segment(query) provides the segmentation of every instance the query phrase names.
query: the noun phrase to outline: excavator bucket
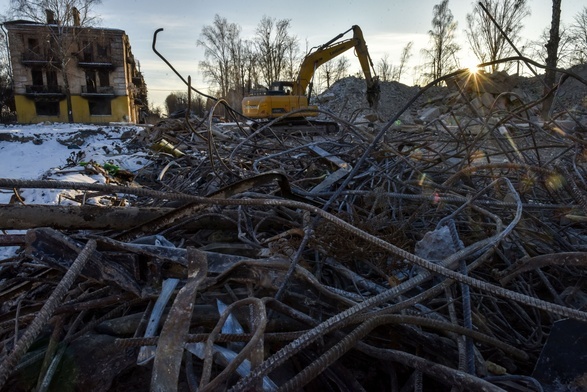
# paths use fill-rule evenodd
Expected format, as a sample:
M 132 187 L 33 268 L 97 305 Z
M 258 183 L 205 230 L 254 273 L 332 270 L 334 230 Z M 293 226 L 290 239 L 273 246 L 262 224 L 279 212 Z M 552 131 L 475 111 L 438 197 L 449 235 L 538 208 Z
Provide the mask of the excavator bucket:
M 380 94 L 381 90 L 380 88 L 379 81 L 375 79 L 372 85 L 367 87 L 367 100 L 369 104 L 369 106 L 375 110 L 377 110 L 380 98 Z

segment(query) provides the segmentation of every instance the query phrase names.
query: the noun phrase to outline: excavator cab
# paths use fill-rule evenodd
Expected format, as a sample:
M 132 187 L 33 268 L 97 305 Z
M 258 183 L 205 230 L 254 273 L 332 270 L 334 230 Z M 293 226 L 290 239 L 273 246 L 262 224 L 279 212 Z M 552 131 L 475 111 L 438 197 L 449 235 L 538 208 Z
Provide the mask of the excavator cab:
M 244 115 L 250 118 L 257 119 L 269 119 L 279 117 L 291 112 L 297 112 L 291 116 L 298 118 L 303 117 L 311 117 L 317 114 L 311 111 L 304 112 L 304 111 L 299 112 L 300 109 L 316 109 L 316 106 L 309 106 L 307 97 L 304 95 L 294 95 L 294 82 L 284 81 L 278 81 L 272 83 L 268 89 L 256 94 L 244 98 L 242 107 Z
M 293 90 L 293 82 L 273 82 L 269 88 L 269 92 L 273 95 L 290 95 Z
M 273 82 L 267 92 L 267 95 L 292 95 L 293 89 L 293 82 L 279 81 L 277 82 Z

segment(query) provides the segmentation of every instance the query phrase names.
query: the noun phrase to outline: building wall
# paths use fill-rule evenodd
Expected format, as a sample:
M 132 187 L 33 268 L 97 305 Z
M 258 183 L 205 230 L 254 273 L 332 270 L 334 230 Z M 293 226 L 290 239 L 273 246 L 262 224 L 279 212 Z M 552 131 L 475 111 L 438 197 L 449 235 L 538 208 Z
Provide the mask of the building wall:
M 66 69 L 72 106 L 73 121 L 87 123 L 138 122 L 141 105 L 134 104 L 138 94 L 143 93 L 146 99 L 146 89 L 137 89 L 132 83 L 137 74 L 143 82 L 142 76 L 136 68 L 128 37 L 122 30 L 108 29 L 85 29 L 81 39 L 71 42 L 68 53 L 79 53 L 67 63 Z M 5 26 L 8 32 L 10 53 L 13 69 L 17 118 L 18 123 L 35 123 L 47 121 L 68 122 L 67 102 L 65 95 L 49 94 L 41 94 L 36 90 L 46 88 L 51 75 L 59 86 L 65 86 L 62 69 L 48 63 L 24 61 L 23 53 L 30 55 L 30 38 L 43 42 L 49 42 L 49 25 L 8 22 Z M 87 42 L 91 42 L 95 52 L 96 43 L 107 46 L 109 51 L 110 66 L 102 64 L 97 61 L 87 62 L 83 56 L 84 46 Z M 110 114 L 90 115 L 90 105 L 97 107 L 110 107 Z M 95 89 L 108 89 L 105 95 L 103 90 L 90 92 L 90 82 L 96 83 Z M 94 80 L 87 79 L 87 73 L 93 73 Z M 58 108 L 59 115 L 47 115 Z M 107 72 L 107 85 L 101 84 Z M 52 108 L 43 113 L 42 105 Z M 37 86 L 42 74 L 42 88 Z
M 74 122 L 85 123 L 133 122 L 136 122 L 135 118 L 129 116 L 130 101 L 128 96 L 120 96 L 116 97 L 110 101 L 112 111 L 111 115 L 90 115 L 88 100 L 80 96 L 72 96 L 72 109 Z M 34 100 L 29 99 L 23 95 L 15 95 L 17 111 L 17 122 L 25 124 L 38 123 L 49 121 L 50 122 L 68 122 L 67 108 L 67 104 L 65 99 L 59 101 L 59 116 L 43 115 L 37 114 Z

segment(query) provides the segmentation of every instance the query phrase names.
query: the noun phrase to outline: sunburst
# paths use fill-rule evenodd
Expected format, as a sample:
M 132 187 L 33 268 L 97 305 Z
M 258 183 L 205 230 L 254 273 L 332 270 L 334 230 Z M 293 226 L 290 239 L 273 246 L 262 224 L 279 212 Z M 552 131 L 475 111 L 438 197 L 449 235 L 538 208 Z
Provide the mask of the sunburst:
M 466 62 L 465 67 L 468 70 L 472 77 L 476 75 L 480 72 L 481 68 L 478 67 L 478 64 L 476 60 L 474 59 L 470 59 Z

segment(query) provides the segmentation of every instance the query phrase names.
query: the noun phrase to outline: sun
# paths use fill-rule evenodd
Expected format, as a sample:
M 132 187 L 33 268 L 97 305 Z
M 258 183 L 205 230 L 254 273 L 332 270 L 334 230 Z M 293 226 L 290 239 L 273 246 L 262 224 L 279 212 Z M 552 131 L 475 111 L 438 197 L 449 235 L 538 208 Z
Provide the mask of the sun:
M 478 74 L 476 73 L 480 72 L 481 68 L 478 67 L 478 64 L 476 60 L 474 59 L 470 59 L 465 62 L 465 68 L 468 69 L 469 73 L 473 75 Z
M 465 67 L 461 69 L 464 71 L 463 78 L 465 83 L 471 91 L 479 91 L 479 84 L 481 84 L 484 77 L 483 68 L 479 67 L 478 68 L 478 64 L 474 58 L 470 58 L 463 62 L 464 66 Z

